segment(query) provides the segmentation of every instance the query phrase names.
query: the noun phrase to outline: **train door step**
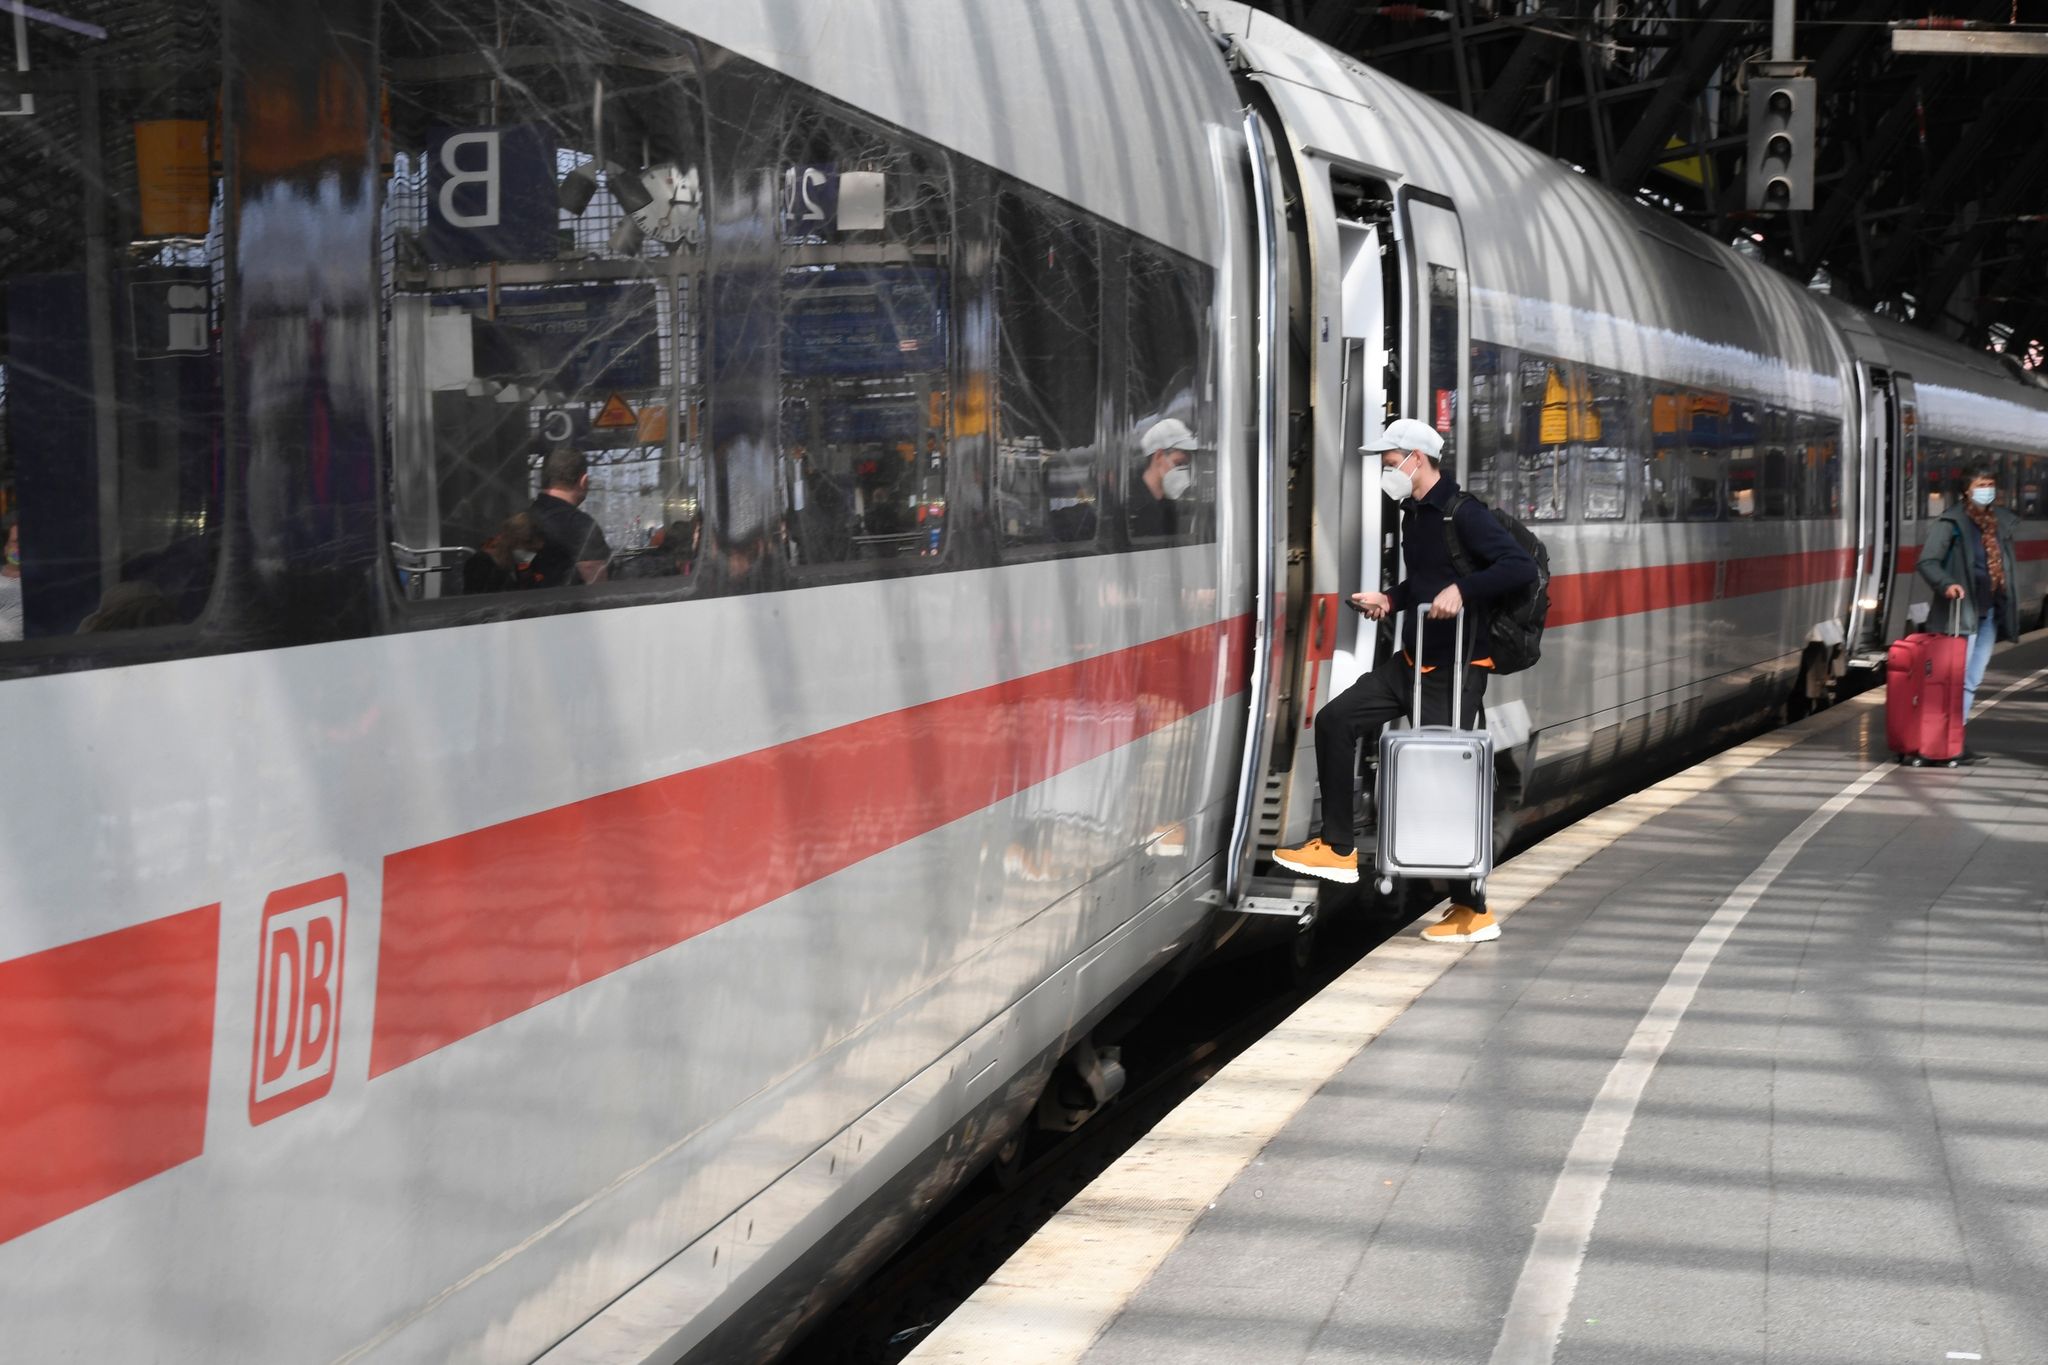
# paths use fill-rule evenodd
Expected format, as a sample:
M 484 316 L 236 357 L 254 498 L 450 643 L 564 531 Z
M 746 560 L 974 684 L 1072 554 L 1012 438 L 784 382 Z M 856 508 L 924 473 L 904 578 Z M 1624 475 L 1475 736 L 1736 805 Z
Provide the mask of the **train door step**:
M 1312 897 L 1305 899 L 1288 896 L 1274 896 L 1252 895 L 1240 900 L 1238 908 L 1242 913 L 1291 919 L 1303 930 L 1314 923 L 1316 912 L 1316 900 Z

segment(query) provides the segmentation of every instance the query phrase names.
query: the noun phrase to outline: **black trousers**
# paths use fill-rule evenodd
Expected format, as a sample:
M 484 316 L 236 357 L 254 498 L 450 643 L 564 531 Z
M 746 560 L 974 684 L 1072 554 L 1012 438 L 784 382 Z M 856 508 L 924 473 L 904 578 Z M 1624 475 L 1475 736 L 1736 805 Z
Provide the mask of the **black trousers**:
M 1354 846 L 1354 791 L 1358 762 L 1357 746 L 1362 738 L 1376 743 L 1380 731 L 1390 720 L 1411 715 L 1415 674 L 1412 658 L 1398 651 L 1384 651 L 1375 668 L 1321 708 L 1314 721 L 1319 781 L 1322 799 L 1322 840 L 1340 852 Z M 1449 724 L 1452 701 L 1452 666 L 1439 666 L 1422 675 L 1421 719 L 1424 725 Z M 1459 725 L 1470 729 L 1480 714 L 1489 670 L 1467 665 Z M 1464 894 L 1455 894 L 1458 902 L 1485 911 L 1482 894 L 1464 882 Z

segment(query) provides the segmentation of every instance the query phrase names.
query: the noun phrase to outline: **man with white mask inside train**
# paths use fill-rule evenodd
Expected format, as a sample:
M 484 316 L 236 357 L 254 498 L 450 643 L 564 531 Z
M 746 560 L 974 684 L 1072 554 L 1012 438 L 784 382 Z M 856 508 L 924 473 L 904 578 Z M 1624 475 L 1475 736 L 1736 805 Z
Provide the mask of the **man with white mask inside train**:
M 1126 492 L 1126 510 L 1132 539 L 1156 539 L 1175 535 L 1179 528 L 1179 510 L 1175 504 L 1190 489 L 1193 475 L 1188 465 L 1199 442 L 1187 423 L 1172 417 L 1160 419 L 1145 430 L 1140 440 L 1140 463 L 1135 470 Z
M 1296 848 L 1275 850 L 1275 862 L 1296 872 L 1342 883 L 1359 880 L 1353 816 L 1358 742 L 1375 737 L 1385 724 L 1411 712 L 1418 641 L 1423 661 L 1421 724 L 1449 724 L 1458 630 L 1464 628 L 1466 669 L 1459 726 L 1471 727 L 1480 712 L 1487 679 L 1493 665 L 1487 606 L 1537 579 L 1537 564 L 1482 502 L 1459 496 L 1457 481 L 1440 470 L 1443 438 L 1425 422 L 1402 417 L 1361 450 L 1381 457 L 1381 487 L 1401 508 L 1401 547 L 1407 575 L 1389 593 L 1359 592 L 1349 603 L 1374 621 L 1405 611 L 1410 619 L 1394 649 L 1383 650 L 1373 670 L 1323 706 L 1314 719 L 1321 800 L 1321 835 Z M 1421 935 L 1432 942 L 1458 943 L 1494 940 L 1501 932 L 1478 887 L 1468 883 L 1452 887 L 1452 904 L 1441 921 Z M 1459 576 L 1445 526 L 1446 514 L 1473 572 Z

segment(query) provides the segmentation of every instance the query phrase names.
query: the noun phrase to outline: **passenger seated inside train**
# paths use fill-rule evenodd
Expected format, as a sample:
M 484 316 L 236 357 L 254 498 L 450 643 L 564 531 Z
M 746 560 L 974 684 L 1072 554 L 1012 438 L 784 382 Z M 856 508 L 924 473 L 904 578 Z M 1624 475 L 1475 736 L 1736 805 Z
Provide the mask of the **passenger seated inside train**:
M 542 531 L 545 542 L 531 563 L 537 586 L 552 587 L 573 583 L 586 584 L 603 579 L 612 551 L 597 522 L 580 509 L 589 492 L 588 458 L 579 450 L 559 445 L 542 461 L 541 488 L 530 509 Z
M 531 565 L 547 542 L 540 523 L 532 511 L 521 511 L 506 520 L 464 563 L 462 571 L 462 590 L 465 595 L 505 592 L 536 585 L 537 577 Z
M 1177 534 L 1179 517 L 1176 501 L 1186 494 L 1192 482 L 1192 472 L 1188 467 L 1198 441 L 1187 424 L 1176 418 L 1163 418 L 1146 429 L 1140 440 L 1140 455 L 1126 491 L 1126 511 L 1132 540 L 1169 538 Z

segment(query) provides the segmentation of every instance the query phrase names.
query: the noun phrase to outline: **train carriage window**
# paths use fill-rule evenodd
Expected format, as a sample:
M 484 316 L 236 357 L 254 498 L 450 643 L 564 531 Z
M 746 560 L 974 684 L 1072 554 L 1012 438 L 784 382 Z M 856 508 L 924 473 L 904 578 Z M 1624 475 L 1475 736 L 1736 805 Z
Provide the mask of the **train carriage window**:
M 1046 547 L 1064 553 L 1091 552 L 1097 543 L 1100 509 L 1099 438 L 1101 319 L 1098 243 L 1093 225 L 1069 209 L 1012 192 L 999 195 L 997 281 L 998 371 L 996 521 L 1005 547 Z
M 1840 423 L 1832 419 L 1817 417 L 1802 417 L 1797 420 L 1812 480 L 1813 515 L 1830 519 L 1838 517 L 1842 509 L 1842 462 L 1840 456 Z
M 1575 396 L 1571 425 L 1575 448 L 1582 453 L 1582 514 L 1587 521 L 1618 521 L 1626 518 L 1629 505 L 1628 479 L 1630 456 L 1637 446 L 1632 381 L 1626 376 L 1588 366 L 1580 368 L 1582 398 Z
M 6 160 L 4 229 L 0 243 L 0 510 L 6 511 L 7 562 L 0 564 L 0 650 L 33 658 L 78 635 L 190 623 L 200 615 L 213 586 L 223 532 L 223 283 L 227 266 L 216 108 L 222 77 L 221 5 L 151 3 L 114 14 L 103 5 L 89 11 L 107 30 L 21 5 L 14 9 L 12 36 L 32 45 L 35 92 L 1 95 L 0 156 Z M 319 399 L 294 391 L 300 410 Z M 30 48 L 21 49 L 20 70 L 30 70 Z M 263 299 L 260 280 L 244 299 Z
M 1125 524 L 1134 544 L 1213 540 L 1216 475 L 1212 388 L 1210 378 L 1210 272 L 1194 263 L 1177 260 L 1133 242 L 1125 252 L 1125 400 L 1129 431 L 1121 456 L 1126 472 L 1123 492 Z M 1142 448 L 1144 435 L 1168 420 L 1186 425 L 1195 447 L 1184 455 L 1147 455 Z
M 1669 521 L 1678 519 L 1683 481 L 1685 441 L 1683 427 L 1687 411 L 1686 395 L 1678 390 L 1658 386 L 1653 392 L 1651 403 L 1651 454 L 1645 469 L 1642 514 L 1644 521 Z
M 1722 439 L 1727 471 L 1727 506 L 1730 517 L 1737 519 L 1756 519 L 1764 514 L 1764 494 L 1759 445 L 1759 408 L 1754 402 L 1733 398 L 1725 415 Z
M 1916 521 L 1919 515 L 1918 482 L 1918 472 L 1921 455 L 1919 441 L 1907 444 L 1907 452 L 1900 474 L 1899 497 L 1903 521 Z
M 1513 506 L 1512 479 L 1503 479 L 1500 466 L 1511 436 L 1513 352 L 1489 343 L 1476 341 L 1471 345 L 1470 417 L 1468 427 L 1469 446 L 1456 473 L 1463 488 L 1482 499 L 1503 506 Z
M 1940 515 L 1961 493 L 1968 453 L 1964 447 L 1946 443 L 1922 442 L 1920 505 L 1924 515 L 1931 518 Z
M 1795 430 L 1792 414 L 1777 405 L 1766 404 L 1759 408 L 1760 486 L 1760 515 L 1772 520 L 1801 517 L 1806 514 L 1806 491 L 1803 479 L 1797 477 L 1790 446 Z
M 775 479 L 789 560 L 810 567 L 856 561 L 910 561 L 927 566 L 944 555 L 951 395 L 949 376 L 953 192 L 944 156 L 795 99 L 789 107 L 780 159 L 780 462 Z
M 1684 477 L 1681 504 L 1681 519 L 1688 522 L 1720 521 L 1727 516 L 1726 484 L 1729 449 L 1732 443 L 1731 400 L 1725 392 L 1693 391 L 1685 394 L 1681 428 L 1685 446 Z
M 2021 455 L 2016 458 L 2016 495 L 2012 510 L 2025 519 L 2048 519 L 2048 457 L 2033 455 Z
M 1563 521 L 1569 513 L 1569 446 L 1572 439 L 1575 375 L 1572 366 L 1544 357 L 1524 354 L 1518 367 L 1520 420 L 1517 449 L 1516 512 L 1524 522 Z M 1584 395 L 1579 394 L 1575 406 L 1584 408 Z
M 1459 309 L 1458 271 L 1451 266 L 1429 263 L 1429 317 L 1429 373 L 1431 412 L 1424 417 L 1443 438 L 1442 459 L 1453 469 L 1459 468 L 1455 416 L 1458 407 Z
M 585 4 L 541 3 L 509 13 L 471 2 L 392 12 L 385 26 L 391 148 L 383 240 L 388 336 L 391 532 L 406 596 L 426 600 L 539 589 L 586 593 L 613 579 L 688 578 L 700 543 L 703 287 L 709 200 L 703 95 L 688 50 L 650 27 L 606 24 Z

